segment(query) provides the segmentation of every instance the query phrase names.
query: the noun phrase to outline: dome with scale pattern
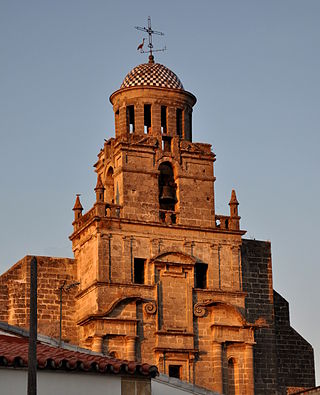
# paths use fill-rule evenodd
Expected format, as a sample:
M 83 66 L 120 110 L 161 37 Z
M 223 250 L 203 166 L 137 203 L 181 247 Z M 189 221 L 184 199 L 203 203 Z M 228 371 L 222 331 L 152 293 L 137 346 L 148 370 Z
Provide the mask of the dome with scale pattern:
M 141 64 L 131 70 L 124 79 L 120 89 L 124 88 L 144 86 L 148 86 L 168 88 L 179 89 L 184 90 L 183 86 L 176 74 L 162 64 L 149 62 L 147 63 Z

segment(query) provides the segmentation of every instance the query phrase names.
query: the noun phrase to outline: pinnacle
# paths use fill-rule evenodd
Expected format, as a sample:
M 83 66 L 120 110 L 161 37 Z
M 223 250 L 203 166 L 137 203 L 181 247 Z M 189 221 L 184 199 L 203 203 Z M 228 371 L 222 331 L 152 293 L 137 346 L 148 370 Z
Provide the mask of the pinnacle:
M 76 210 L 81 210 L 82 212 L 83 208 L 80 201 L 80 196 L 78 193 L 76 196 L 76 200 L 73 208 L 74 212 Z
M 231 198 L 229 204 L 229 205 L 234 204 L 238 205 L 239 203 L 237 199 L 235 190 L 233 189 L 231 194 Z
M 104 189 L 104 188 L 101 178 L 100 173 L 97 178 L 97 183 L 95 189 L 96 190 L 100 189 Z

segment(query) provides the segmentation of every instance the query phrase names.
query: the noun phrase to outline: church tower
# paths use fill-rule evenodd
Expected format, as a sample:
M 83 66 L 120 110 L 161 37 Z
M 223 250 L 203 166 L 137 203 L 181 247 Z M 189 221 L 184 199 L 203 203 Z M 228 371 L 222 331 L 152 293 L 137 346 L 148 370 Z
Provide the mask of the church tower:
M 139 65 L 130 71 L 117 91 L 111 95 L 110 101 L 113 106 L 115 123 L 115 137 L 106 141 L 95 165 L 97 175 L 96 204 L 82 216 L 75 210 L 74 231 L 71 236 L 80 286 L 76 309 L 80 345 L 127 360 L 140 360 L 157 365 L 162 372 L 222 393 L 235 386 L 248 395 L 253 394 L 253 325 L 245 320 L 245 294 L 242 288 L 241 237 L 245 232 L 240 229 L 236 194 L 232 191 L 230 203 L 230 216 L 216 215 L 214 193 L 214 155 L 209 144 L 193 142 L 192 114 L 196 99 L 193 94 L 185 90 L 177 75 L 166 67 L 155 62 L 151 53 L 148 63 Z M 78 199 L 76 208 L 82 205 Z

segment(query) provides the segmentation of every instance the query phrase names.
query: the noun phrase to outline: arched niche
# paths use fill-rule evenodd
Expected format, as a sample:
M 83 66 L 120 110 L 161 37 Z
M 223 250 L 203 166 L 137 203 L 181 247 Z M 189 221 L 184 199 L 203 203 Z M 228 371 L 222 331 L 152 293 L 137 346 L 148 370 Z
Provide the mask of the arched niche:
M 105 181 L 105 201 L 108 203 L 114 203 L 114 189 L 113 168 L 110 166 L 106 174 Z
M 229 395 L 236 395 L 236 375 L 237 377 L 236 370 L 236 362 L 234 358 L 230 358 L 228 359 L 227 370 L 227 381 L 228 379 L 227 386 L 228 384 L 227 393 Z

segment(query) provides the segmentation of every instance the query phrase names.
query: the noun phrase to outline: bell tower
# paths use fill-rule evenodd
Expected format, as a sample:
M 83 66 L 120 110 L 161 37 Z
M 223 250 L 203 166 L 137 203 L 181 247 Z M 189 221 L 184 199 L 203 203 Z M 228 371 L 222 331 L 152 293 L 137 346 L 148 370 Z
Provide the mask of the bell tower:
M 84 215 L 77 199 L 74 231 L 71 236 L 80 286 L 76 311 L 80 345 L 121 358 L 140 360 L 156 364 L 161 372 L 226 393 L 228 366 L 240 370 L 232 373 L 240 383 L 241 393 L 252 394 L 252 346 L 254 342 L 252 326 L 244 317 L 245 295 L 242 290 L 241 237 L 245 232 L 240 230 L 237 199 L 233 190 L 230 205 L 230 215 L 216 215 L 214 193 L 214 155 L 209 144 L 193 142 L 192 114 L 196 99 L 193 94 L 185 90 L 177 75 L 165 66 L 155 62 L 151 52 L 148 61 L 133 68 L 124 79 L 119 89 L 109 97 L 114 113 L 115 137 L 105 142 L 95 165 L 97 175 L 96 204 Z
M 214 157 L 209 144 L 192 144 L 192 111 L 197 99 L 190 93 L 185 91 L 179 79 L 171 70 L 160 64 L 155 63 L 151 55 L 148 63 L 137 66 L 126 76 L 119 90 L 112 94 L 110 98 L 115 113 L 115 140 L 106 142 L 104 150 L 99 157 L 96 167 L 97 172 L 106 185 L 106 195 L 110 198 L 106 203 L 112 204 L 112 200 L 120 206 L 122 218 L 152 222 L 171 222 L 183 225 L 200 224 L 212 227 L 214 223 L 213 163 Z M 109 181 L 108 172 L 113 174 L 113 187 Z M 113 200 L 107 191 L 113 188 Z M 195 211 L 195 200 L 201 209 Z

